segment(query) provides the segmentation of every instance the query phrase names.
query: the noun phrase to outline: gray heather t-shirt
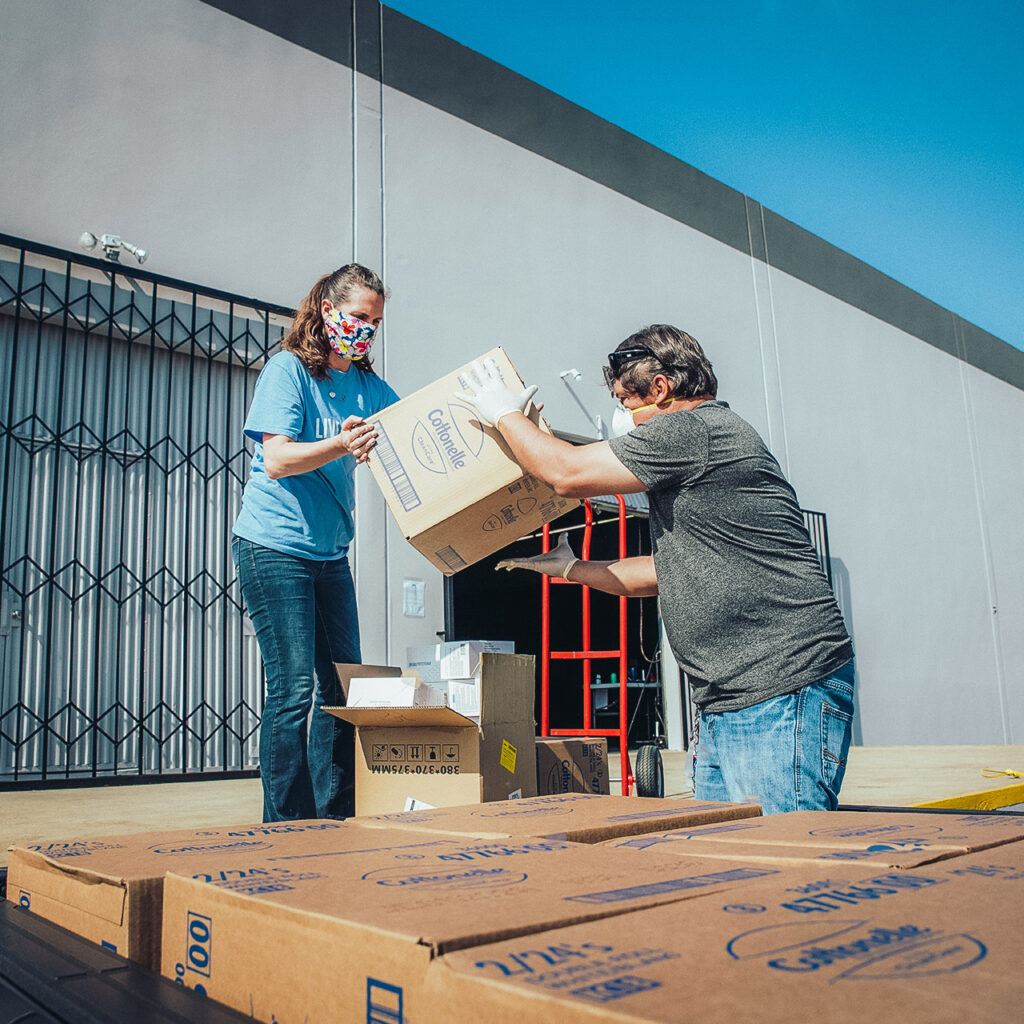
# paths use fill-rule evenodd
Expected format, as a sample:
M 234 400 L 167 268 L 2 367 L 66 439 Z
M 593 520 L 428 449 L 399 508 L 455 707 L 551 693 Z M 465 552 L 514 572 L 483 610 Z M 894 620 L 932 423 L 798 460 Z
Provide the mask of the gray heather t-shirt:
M 617 458 L 649 489 L 650 525 L 662 613 L 674 655 L 689 677 L 695 704 L 711 712 L 736 710 L 797 689 L 828 675 L 852 658 L 852 646 L 835 599 L 809 541 L 795 493 L 757 432 L 722 401 L 708 401 L 691 410 L 661 414 L 609 442 Z

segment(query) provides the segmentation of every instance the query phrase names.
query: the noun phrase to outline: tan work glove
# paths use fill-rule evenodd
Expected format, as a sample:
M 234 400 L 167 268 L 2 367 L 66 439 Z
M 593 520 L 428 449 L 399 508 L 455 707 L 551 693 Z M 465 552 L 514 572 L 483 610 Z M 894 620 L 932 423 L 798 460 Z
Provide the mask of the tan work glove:
M 562 533 L 556 545 L 551 551 L 530 557 L 502 560 L 494 568 L 507 570 L 518 569 L 529 569 L 550 576 L 557 576 L 567 580 L 570 571 L 578 560 L 573 554 L 566 533 Z

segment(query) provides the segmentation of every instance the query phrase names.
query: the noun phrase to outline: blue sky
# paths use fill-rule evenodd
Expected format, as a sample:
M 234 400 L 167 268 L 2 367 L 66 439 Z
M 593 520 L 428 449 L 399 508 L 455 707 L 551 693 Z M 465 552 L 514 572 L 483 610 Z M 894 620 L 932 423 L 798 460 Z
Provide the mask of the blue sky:
M 1024 4 L 1011 0 L 936 3 L 864 0 L 651 0 L 517 0 L 513 4 L 476 0 L 387 0 L 389 5 L 579 104 L 724 182 L 1019 348 L 1024 350 L 1024 80 L 1019 49 L 1024 38 Z

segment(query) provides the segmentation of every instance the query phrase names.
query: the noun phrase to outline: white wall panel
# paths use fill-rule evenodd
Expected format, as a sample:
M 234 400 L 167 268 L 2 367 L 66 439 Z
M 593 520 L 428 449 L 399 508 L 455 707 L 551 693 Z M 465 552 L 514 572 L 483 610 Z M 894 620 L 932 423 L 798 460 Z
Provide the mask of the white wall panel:
M 8 233 L 73 250 L 82 231 L 117 233 L 151 251 L 148 270 L 294 307 L 319 274 L 350 259 L 352 245 L 351 70 L 193 0 L 91 0 L 87 3 L 36 0 L 4 6 L 0 43 L 0 88 L 4 109 L 4 144 L 0 149 L 0 222 Z
M 973 425 L 979 482 L 978 509 L 984 525 L 987 561 L 991 572 L 992 633 L 1000 655 L 997 671 L 1000 703 L 1006 711 L 1003 735 L 995 734 L 995 742 L 1020 743 L 1024 737 L 1024 530 L 1022 526 L 1024 497 L 1024 392 L 967 366 L 963 371 Z M 971 702 L 988 689 L 973 675 L 962 682 L 963 701 Z
M 772 273 L 793 482 L 805 506 L 827 511 L 832 556 L 839 564 L 839 587 L 858 652 L 859 720 L 865 743 L 989 743 L 1000 733 L 988 591 L 959 361 L 786 275 Z M 964 681 L 972 679 L 972 699 L 964 700 Z
M 613 407 L 600 375 L 605 354 L 633 331 L 649 323 L 670 322 L 690 331 L 706 345 L 718 372 L 734 394 L 748 396 L 746 414 L 760 427 L 765 417 L 749 257 L 578 174 L 405 95 L 386 88 L 384 102 L 386 139 L 388 279 L 395 292 L 389 315 L 389 344 L 402 352 L 401 364 L 389 367 L 395 385 L 406 391 L 497 344 L 505 347 L 522 375 L 540 386 L 546 415 L 557 429 L 595 437 L 594 415 L 607 421 Z M 573 366 L 583 371 L 583 380 L 570 389 L 558 375 Z

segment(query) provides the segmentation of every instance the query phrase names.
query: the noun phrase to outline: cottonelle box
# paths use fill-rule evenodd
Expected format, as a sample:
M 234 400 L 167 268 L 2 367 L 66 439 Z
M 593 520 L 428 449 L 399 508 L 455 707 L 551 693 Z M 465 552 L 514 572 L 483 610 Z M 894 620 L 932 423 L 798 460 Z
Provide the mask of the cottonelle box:
M 716 824 L 676 833 L 675 842 L 704 843 L 755 844 L 859 850 L 926 852 L 932 850 L 961 854 L 1024 839 L 1024 816 L 909 812 L 799 811 L 734 822 Z
M 977 876 L 982 877 L 1002 877 L 1010 881 L 1024 881 L 1024 842 L 1015 842 L 985 849 L 942 862 L 920 870 L 930 873 L 955 877 Z
M 378 430 L 378 439 L 369 466 L 403 535 L 437 568 L 449 576 L 577 507 L 579 501 L 558 496 L 549 485 L 525 472 L 495 428 L 481 423 L 474 408 L 454 397 L 454 393 L 467 391 L 469 363 L 368 419 Z M 478 359 L 494 358 L 506 384 L 517 394 L 524 386 L 504 351 L 498 347 Z M 529 415 L 546 433 L 550 430 L 534 408 Z
M 609 791 L 609 780 L 607 750 L 607 740 L 577 737 L 549 738 L 536 739 L 536 752 L 538 787 L 538 795 L 545 795 L 576 792 L 608 795 Z
M 666 832 L 623 840 L 613 840 L 605 844 L 610 847 L 651 850 L 710 860 L 734 860 L 738 858 L 753 863 L 765 863 L 788 867 L 818 866 L 828 871 L 833 864 L 867 866 L 869 870 L 914 868 L 961 855 L 964 851 L 951 848 L 938 848 L 930 846 L 898 848 L 889 845 L 856 847 L 828 847 L 817 845 L 794 845 L 734 842 L 690 842 L 693 833 L 685 830 L 678 832 Z
M 357 815 L 386 814 L 404 809 L 410 799 L 438 807 L 533 796 L 537 792 L 534 753 L 534 657 L 527 655 L 483 653 L 480 665 L 480 719 L 473 720 L 447 707 L 425 708 L 357 708 L 333 707 L 321 709 L 356 726 L 356 753 L 355 798 Z M 347 667 L 338 665 L 339 676 L 344 678 Z
M 588 844 L 675 827 L 687 828 L 706 823 L 760 815 L 762 809 L 756 804 L 716 803 L 682 799 L 635 798 L 586 794 L 558 794 L 520 800 L 509 803 L 440 808 L 362 817 L 351 820 L 364 826 L 437 832 L 441 834 L 486 837 L 530 836 Z
M 889 1020 L 953 1024 L 1019 1020 L 1024 989 L 1020 971 L 1020 947 L 1024 932 L 1024 870 L 1012 844 L 990 850 L 973 872 L 954 874 L 959 864 L 984 856 L 975 854 L 908 871 L 884 872 L 855 879 L 789 871 L 719 894 L 450 954 L 431 964 L 424 991 L 426 1011 L 416 1024 L 456 1020 L 552 1020 L 572 1024 L 612 1019 L 667 1024 L 691 1018 L 706 1024 L 735 1024 L 739 1021 L 779 1024 L 819 1020 L 842 1024 Z
M 269 859 L 297 848 L 331 848 L 340 841 L 345 826 L 335 821 L 303 821 L 190 831 L 152 832 L 132 835 L 47 842 L 9 851 L 7 899 L 85 938 L 154 969 L 160 968 L 161 895 L 164 873 L 173 867 L 186 872 L 204 872 L 213 864 L 220 869 L 247 864 L 255 858 Z
M 290 862 L 252 863 L 243 870 L 209 871 L 210 881 L 169 874 L 164 885 L 163 973 L 260 1020 L 291 1024 L 420 1021 L 447 1008 L 443 995 L 434 1008 L 425 1005 L 420 992 L 430 962 L 444 953 L 630 910 L 725 891 L 780 872 L 769 866 L 685 861 L 532 838 L 483 840 L 365 828 L 366 848 L 340 856 L 294 856 Z M 470 1012 L 462 1019 L 489 1020 Z

